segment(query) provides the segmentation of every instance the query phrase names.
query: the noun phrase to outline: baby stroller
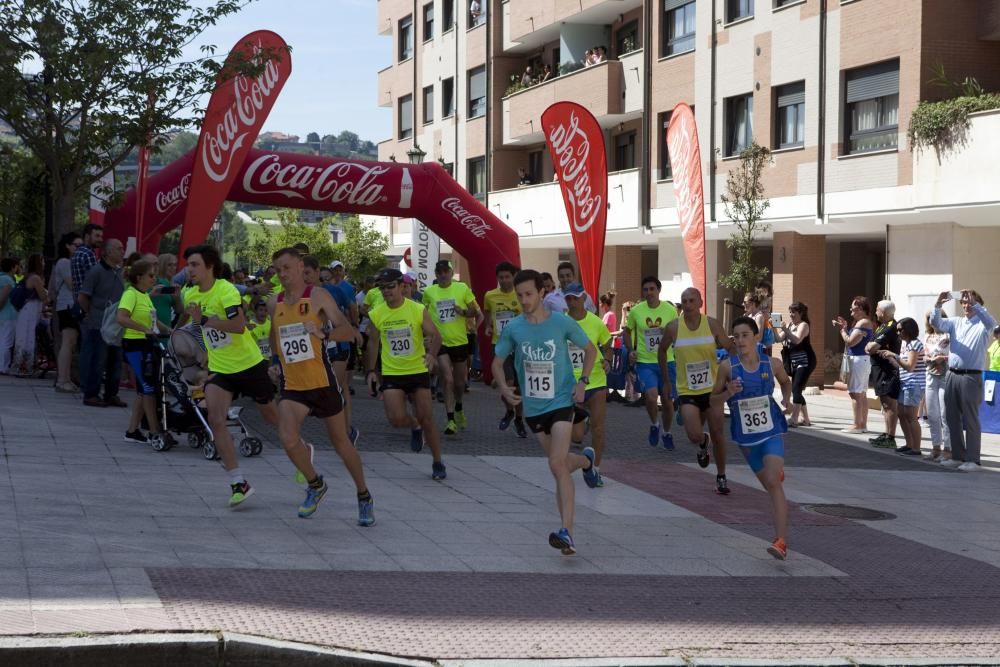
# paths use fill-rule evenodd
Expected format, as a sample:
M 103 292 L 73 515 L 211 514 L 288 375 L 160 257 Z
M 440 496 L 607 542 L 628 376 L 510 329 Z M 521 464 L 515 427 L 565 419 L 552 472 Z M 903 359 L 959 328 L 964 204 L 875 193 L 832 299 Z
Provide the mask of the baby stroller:
M 201 448 L 206 459 L 216 461 L 219 457 L 214 441 L 214 435 L 207 421 L 204 405 L 203 385 L 209 374 L 207 368 L 207 355 L 199 326 L 191 324 L 171 332 L 168 343 L 160 338 L 161 362 L 160 414 L 164 430 L 187 435 L 187 443 L 193 448 Z M 264 448 L 261 439 L 249 435 L 246 426 L 241 420 L 242 406 L 233 406 L 228 413 L 227 425 L 241 455 L 245 457 L 259 455 Z M 161 444 L 159 450 L 168 449 Z

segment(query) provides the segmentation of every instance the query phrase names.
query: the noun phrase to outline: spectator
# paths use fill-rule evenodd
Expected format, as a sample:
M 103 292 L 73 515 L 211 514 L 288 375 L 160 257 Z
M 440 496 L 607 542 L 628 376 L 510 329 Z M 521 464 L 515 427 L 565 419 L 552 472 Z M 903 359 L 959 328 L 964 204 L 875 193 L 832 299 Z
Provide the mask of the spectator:
M 533 181 L 526 170 L 523 168 L 518 168 L 518 175 L 519 179 L 518 184 L 520 186 L 532 185 Z
M 879 325 L 875 330 L 872 341 L 866 345 L 865 350 L 871 357 L 873 369 L 872 378 L 876 396 L 880 399 L 885 423 L 885 432 L 868 440 L 872 445 L 877 447 L 896 448 L 895 435 L 898 418 L 898 401 L 901 391 L 899 373 L 896 365 L 892 363 L 891 357 L 880 355 L 883 350 L 899 355 L 901 344 L 894 318 L 895 306 L 892 301 L 884 300 L 877 302 L 876 315 Z
M 27 300 L 18 312 L 15 327 L 15 340 L 14 355 L 11 374 L 21 377 L 30 377 L 35 373 L 36 330 L 40 320 L 44 304 L 48 302 L 48 293 L 44 285 L 44 258 L 38 254 L 33 254 L 27 259 L 26 274 L 22 280 L 27 290 Z
M 76 315 L 75 301 L 73 293 L 71 258 L 79 247 L 83 245 L 83 239 L 79 233 L 72 231 L 63 235 L 58 246 L 59 257 L 53 269 L 49 285 L 49 297 L 55 311 L 58 330 L 59 347 L 58 351 L 56 391 L 67 393 L 79 391 L 79 387 L 73 383 L 71 373 L 73 354 L 79 340 L 79 321 Z
M 79 362 L 82 388 L 84 395 L 84 405 L 92 407 L 128 407 L 118 396 L 122 365 L 122 347 L 107 345 L 102 336 L 101 328 L 106 307 L 119 301 L 124 290 L 122 279 L 122 261 L 124 250 L 122 243 L 116 239 L 109 239 L 104 245 L 102 259 L 89 270 L 80 288 L 79 303 L 86 315 L 81 328 L 81 349 Z M 99 394 L 103 379 L 104 392 L 103 400 Z
M 607 49 L 604 45 L 595 48 L 595 64 L 603 63 L 607 61 Z
M 574 264 L 568 261 L 562 261 L 557 268 L 557 276 L 560 287 L 552 291 L 552 303 L 557 305 L 560 301 L 565 305 L 565 299 L 562 290 L 569 285 L 577 282 Z M 584 293 L 584 297 L 585 309 L 592 313 L 597 314 L 597 308 L 594 302 L 588 293 Z
M 760 281 L 754 289 L 754 291 L 759 299 L 759 307 L 762 318 L 763 324 L 760 330 L 760 341 L 768 355 L 772 355 L 773 347 L 775 340 L 775 333 L 773 325 L 771 321 L 773 289 L 770 283 L 766 281 Z
M 550 273 L 546 272 L 541 274 L 543 282 L 543 305 L 551 312 L 565 313 L 568 309 L 566 302 L 561 290 L 557 288 L 553 279 Z
M 472 0 L 470 6 L 470 15 L 472 26 L 478 25 L 479 19 L 482 14 L 481 4 L 479 0 Z
M 950 346 L 950 336 L 935 329 L 931 323 L 932 311 L 926 315 L 926 337 L 924 343 L 925 364 L 927 373 L 925 384 L 925 404 L 931 433 L 932 451 L 929 458 L 935 462 L 940 462 L 951 458 L 951 448 L 949 432 L 945 417 L 945 403 L 944 392 Z
M 548 81 L 553 78 L 553 74 L 551 65 L 547 64 L 543 64 L 542 73 L 539 79 L 539 83 L 543 83 Z
M 758 343 L 762 343 L 761 337 L 764 330 L 764 324 L 765 320 L 763 314 L 760 310 L 760 296 L 755 292 L 748 292 L 745 296 L 743 302 L 745 316 L 753 320 L 757 326 L 758 331 L 757 338 Z
M 931 321 L 935 329 L 950 335 L 949 371 L 945 383 L 945 411 L 951 443 L 952 459 L 940 463 L 969 473 L 980 468 L 981 436 L 979 409 L 983 399 L 983 371 L 986 361 L 987 343 L 991 333 L 997 326 L 995 319 L 985 308 L 981 296 L 974 290 L 961 290 L 960 295 L 960 308 L 963 316 L 950 319 L 942 317 L 941 305 L 952 298 L 951 292 L 942 292 L 936 301 Z
M 816 356 L 810 341 L 810 321 L 808 315 L 808 308 L 803 302 L 794 302 L 789 307 L 790 322 L 775 330 L 776 338 L 784 344 L 782 356 L 786 371 L 792 380 L 792 401 L 790 418 L 788 422 L 789 427 L 811 426 L 803 391 L 811 374 L 815 370 L 817 363 Z
M 1000 372 L 1000 326 L 993 329 L 993 335 L 994 337 L 988 349 L 988 355 L 989 363 L 988 370 L 996 372 Z
M 594 64 L 594 53 L 593 49 L 586 49 L 583 61 L 583 66 L 588 67 Z
M 9 371 L 12 350 L 14 343 L 16 326 L 17 312 L 9 300 L 10 295 L 15 285 L 15 281 L 13 277 L 18 261 L 13 258 L 3 258 L 0 262 L 0 375 L 7 375 Z
M 78 300 L 80 289 L 87 274 L 91 267 L 97 264 L 98 260 L 95 250 L 103 244 L 103 226 L 94 224 L 87 224 L 83 230 L 83 244 L 78 247 L 71 258 L 71 276 L 74 301 Z
M 178 260 L 175 254 L 163 253 L 156 258 L 157 275 L 156 284 L 160 288 L 151 298 L 158 320 L 170 325 L 174 323 L 183 310 L 180 294 L 180 290 L 175 288 L 171 291 L 172 284 L 171 280 L 177 269 Z
M 902 339 L 901 353 L 894 353 L 887 349 L 882 349 L 879 353 L 880 357 L 890 361 L 899 371 L 899 380 L 901 387 L 901 393 L 898 402 L 899 421 L 906 441 L 904 445 L 897 448 L 898 453 L 915 456 L 920 456 L 921 427 L 917 415 L 919 406 L 924 394 L 926 382 L 926 373 L 923 344 L 919 339 L 919 325 L 911 318 L 905 318 L 896 324 L 898 337 Z
M 531 64 L 527 64 L 524 73 L 522 74 L 521 81 L 521 85 L 524 87 L 529 87 L 534 85 L 535 81 L 533 75 Z
M 618 328 L 618 322 L 613 307 L 616 293 L 612 290 L 599 296 L 599 311 L 603 322 L 613 337 L 613 347 L 617 349 L 621 346 L 621 332 Z
M 845 345 L 845 354 L 847 358 L 848 378 L 848 391 L 853 403 L 853 426 L 841 430 L 846 433 L 861 434 L 867 432 L 867 418 L 868 414 L 867 391 L 871 367 L 871 362 L 865 347 L 873 336 L 873 325 L 871 319 L 871 307 L 867 298 L 859 296 L 852 300 L 850 308 L 851 323 L 840 315 L 832 323 L 840 329 L 840 335 Z

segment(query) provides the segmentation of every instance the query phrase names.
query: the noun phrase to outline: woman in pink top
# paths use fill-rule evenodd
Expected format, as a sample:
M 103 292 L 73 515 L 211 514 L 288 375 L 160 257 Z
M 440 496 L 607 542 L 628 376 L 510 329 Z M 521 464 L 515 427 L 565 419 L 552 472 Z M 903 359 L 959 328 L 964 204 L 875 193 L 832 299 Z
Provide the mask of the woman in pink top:
M 617 349 L 621 346 L 621 336 L 618 330 L 616 314 L 613 309 L 614 299 L 616 295 L 613 290 L 599 296 L 599 307 L 601 318 L 614 338 L 613 341 L 613 347 Z

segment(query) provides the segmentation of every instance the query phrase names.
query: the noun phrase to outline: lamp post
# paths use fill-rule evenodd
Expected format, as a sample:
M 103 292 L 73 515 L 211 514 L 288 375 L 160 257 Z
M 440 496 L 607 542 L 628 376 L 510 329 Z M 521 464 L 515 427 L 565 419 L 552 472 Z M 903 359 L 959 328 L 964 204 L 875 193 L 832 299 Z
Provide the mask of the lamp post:
M 415 141 L 413 146 L 406 154 L 411 164 L 418 165 L 422 163 L 426 155 L 426 152 L 422 150 L 418 144 Z

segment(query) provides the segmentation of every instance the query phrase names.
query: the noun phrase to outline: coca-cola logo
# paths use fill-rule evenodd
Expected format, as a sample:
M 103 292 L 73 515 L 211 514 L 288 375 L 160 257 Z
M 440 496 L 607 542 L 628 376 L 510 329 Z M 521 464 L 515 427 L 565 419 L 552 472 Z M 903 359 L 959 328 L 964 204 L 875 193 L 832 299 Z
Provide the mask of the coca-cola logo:
M 488 231 L 493 229 L 481 216 L 471 213 L 462 205 L 461 200 L 455 197 L 451 197 L 441 201 L 441 208 L 450 214 L 463 227 L 469 231 L 477 238 L 485 238 Z
M 187 173 L 175 187 L 169 190 L 157 192 L 155 198 L 155 206 L 157 211 L 162 214 L 168 213 L 185 201 L 188 196 L 189 186 L 191 178 L 191 174 Z
M 203 130 L 201 149 L 202 163 L 209 178 L 216 182 L 222 182 L 227 179 L 237 153 L 245 144 L 249 135 L 257 129 L 258 113 L 262 111 L 275 89 L 279 84 L 280 73 L 273 57 L 266 55 L 263 44 L 259 42 L 252 47 L 250 62 L 256 62 L 268 58 L 259 77 L 251 79 L 239 74 L 232 81 L 234 99 L 214 128 L 208 127 Z
M 571 112 L 568 125 L 558 124 L 549 129 L 547 139 L 556 162 L 563 193 L 570 210 L 570 222 L 577 233 L 586 232 L 596 221 L 599 214 L 605 208 L 601 195 L 593 193 L 591 185 L 593 176 L 587 168 L 591 150 L 590 138 L 580 127 L 580 122 L 575 112 Z
M 378 181 L 379 177 L 387 173 L 391 168 L 377 165 L 342 161 L 323 167 L 308 165 L 282 164 L 279 155 L 271 153 L 262 155 L 251 162 L 243 174 L 243 189 L 249 194 L 279 194 L 291 198 L 321 202 L 344 203 L 360 207 L 372 206 L 382 201 L 384 185 Z
M 679 116 L 668 130 L 668 149 L 673 170 L 674 187 L 679 224 L 683 236 L 687 236 L 691 227 L 703 212 L 703 189 L 697 186 L 696 176 L 700 175 L 701 168 L 695 128 L 688 117 Z

